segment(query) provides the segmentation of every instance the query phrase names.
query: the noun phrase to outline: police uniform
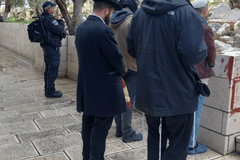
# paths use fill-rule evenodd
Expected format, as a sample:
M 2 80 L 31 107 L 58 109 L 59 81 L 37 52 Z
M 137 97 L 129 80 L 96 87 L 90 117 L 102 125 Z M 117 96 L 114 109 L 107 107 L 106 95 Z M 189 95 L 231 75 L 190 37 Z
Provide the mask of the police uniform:
M 41 46 L 43 49 L 44 54 L 45 70 L 44 74 L 45 86 L 45 96 L 49 98 L 52 97 L 60 97 L 63 95 L 59 91 L 55 91 L 55 86 L 54 81 L 56 80 L 60 63 L 60 52 L 59 48 L 61 47 L 61 40 L 66 37 L 64 22 L 62 19 L 58 20 L 52 15 L 47 12 L 46 10 L 52 7 L 54 7 L 57 5 L 49 1 L 47 1 L 42 6 L 44 11 L 41 16 L 43 17 L 43 26 L 45 30 L 46 35 L 45 40 L 42 44 L 41 42 Z

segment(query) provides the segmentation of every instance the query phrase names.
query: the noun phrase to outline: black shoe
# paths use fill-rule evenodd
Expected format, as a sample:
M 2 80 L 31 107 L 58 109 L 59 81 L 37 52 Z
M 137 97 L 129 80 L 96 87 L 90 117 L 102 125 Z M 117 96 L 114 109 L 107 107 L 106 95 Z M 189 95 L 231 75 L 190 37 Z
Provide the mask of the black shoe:
M 123 133 L 121 132 L 116 132 L 115 135 L 117 137 L 122 137 L 123 135 Z
M 52 94 L 46 94 L 44 95 L 48 98 L 59 98 L 63 95 L 62 94 L 61 92 L 55 92 L 57 91 L 53 92 Z
M 141 141 L 143 137 L 141 133 L 137 133 L 139 134 L 135 133 L 135 130 L 131 135 L 127 136 L 123 135 L 122 140 L 122 141 L 126 143 L 136 141 Z

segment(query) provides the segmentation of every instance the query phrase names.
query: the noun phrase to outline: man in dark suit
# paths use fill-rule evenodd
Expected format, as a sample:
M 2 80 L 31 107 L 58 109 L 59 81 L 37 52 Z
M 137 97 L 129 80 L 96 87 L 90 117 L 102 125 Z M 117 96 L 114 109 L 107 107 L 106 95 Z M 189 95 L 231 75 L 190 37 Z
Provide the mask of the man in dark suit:
M 123 56 L 119 50 L 112 30 L 109 26 L 110 22 L 110 17 L 114 10 L 122 10 L 121 6 L 117 2 L 117 0 L 94 0 L 93 14 L 88 17 L 86 21 L 79 26 L 76 33 L 75 45 L 76 45 L 79 63 L 78 83 L 77 90 L 77 112 L 83 112 L 82 125 L 82 131 L 83 149 L 82 154 L 84 160 L 104 160 L 104 155 L 107 135 L 112 123 L 114 115 L 120 114 L 126 111 L 126 104 L 120 77 L 125 74 L 125 70 Z

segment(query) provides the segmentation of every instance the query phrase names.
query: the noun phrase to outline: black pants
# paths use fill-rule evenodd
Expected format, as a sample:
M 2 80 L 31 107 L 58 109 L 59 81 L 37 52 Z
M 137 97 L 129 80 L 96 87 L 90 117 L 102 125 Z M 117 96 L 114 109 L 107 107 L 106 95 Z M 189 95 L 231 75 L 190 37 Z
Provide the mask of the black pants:
M 60 62 L 60 51 L 58 46 L 57 48 L 51 45 L 45 45 L 41 48 L 43 48 L 44 54 L 45 70 L 44 74 L 45 86 L 45 94 L 48 95 L 52 94 L 55 90 L 55 85 L 54 83 L 58 75 L 58 73 Z
M 193 113 L 189 114 L 187 114 L 175 116 L 167 117 L 162 117 L 162 125 L 161 129 L 162 133 L 161 144 L 161 160 L 186 160 L 187 156 L 188 147 L 193 124 Z M 160 117 L 154 117 L 146 114 L 146 118 L 148 126 L 148 148 L 147 146 L 148 154 L 148 160 L 159 160 L 159 149 L 160 137 L 159 131 L 160 131 L 159 127 L 160 123 Z M 169 147 L 167 148 L 166 149 L 167 139 L 169 139 Z
M 104 155 L 106 144 L 106 138 L 108 134 L 108 131 L 111 127 L 113 119 L 113 117 L 108 117 L 102 118 L 94 116 L 88 116 L 84 114 L 83 113 L 82 122 L 82 131 L 83 149 L 82 153 L 83 157 L 83 160 L 104 160 Z

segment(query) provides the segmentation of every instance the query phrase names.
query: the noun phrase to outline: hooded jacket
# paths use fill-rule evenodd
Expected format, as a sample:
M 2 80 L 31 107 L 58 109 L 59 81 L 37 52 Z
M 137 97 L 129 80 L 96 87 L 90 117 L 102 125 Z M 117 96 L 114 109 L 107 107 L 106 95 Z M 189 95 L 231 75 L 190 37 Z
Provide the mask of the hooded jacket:
M 200 17 L 196 10 L 191 5 L 187 0 L 144 0 L 140 9 L 136 11 L 132 19 L 128 36 L 127 45 L 129 54 L 137 59 L 138 72 L 137 76 L 138 80 L 136 100 L 136 108 L 152 116 L 171 116 L 192 113 L 197 109 L 198 97 L 195 80 L 191 74 L 193 72 L 186 72 L 189 70 L 195 65 L 202 61 L 206 56 L 206 46 L 203 40 L 203 36 L 204 32 Z
M 127 43 L 126 43 L 130 25 L 133 14 L 133 12 L 128 9 L 123 9 L 123 10 L 115 12 L 115 14 L 112 18 L 111 16 L 111 26 L 114 32 L 116 41 L 117 41 L 118 45 L 119 48 L 123 55 L 125 64 L 125 71 L 128 71 L 129 69 L 136 72 L 137 71 L 137 67 L 136 60 L 134 57 L 130 56 L 127 50 Z

